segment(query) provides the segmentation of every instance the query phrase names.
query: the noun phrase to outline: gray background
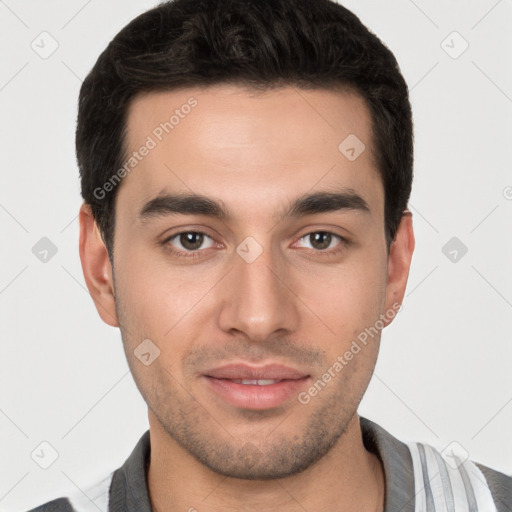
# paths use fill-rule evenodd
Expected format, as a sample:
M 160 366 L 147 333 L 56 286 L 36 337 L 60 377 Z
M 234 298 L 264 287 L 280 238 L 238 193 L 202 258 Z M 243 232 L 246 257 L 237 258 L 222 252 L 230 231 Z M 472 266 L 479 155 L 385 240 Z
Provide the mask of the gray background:
M 442 450 L 455 440 L 473 459 L 512 474 L 512 347 L 510 341 L 512 326 L 512 236 L 512 69 L 512 1 L 357 0 L 344 2 L 394 51 L 410 88 L 416 132 L 415 181 L 411 200 L 417 244 L 403 310 L 384 332 L 380 360 L 360 411 L 401 439 L 428 442 Z M 0 139 L 1 148 L 0 227 L 1 231 L 0 300 L 1 321 L 0 393 L 0 511 L 19 511 L 88 485 L 122 464 L 148 425 L 146 407 L 129 373 L 118 330 L 103 324 L 85 287 L 78 255 L 78 210 L 81 203 L 74 151 L 74 129 L 79 86 L 105 45 L 130 19 L 154 5 L 153 1 L 63 1 L 0 0 Z M 35 245 L 46 236 L 58 250 L 41 261 L 43 247 Z M 59 456 L 46 470 L 39 466 L 51 462 L 51 450 L 42 441 L 47 441 Z M 37 462 L 30 455 L 34 450 L 42 455 Z

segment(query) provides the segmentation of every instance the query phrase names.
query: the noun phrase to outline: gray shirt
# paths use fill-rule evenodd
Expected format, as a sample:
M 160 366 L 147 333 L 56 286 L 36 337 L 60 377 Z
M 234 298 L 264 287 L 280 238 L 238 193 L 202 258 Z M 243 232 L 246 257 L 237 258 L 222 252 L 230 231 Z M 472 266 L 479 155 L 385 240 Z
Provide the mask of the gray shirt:
M 494 503 L 496 512 L 512 512 L 512 477 L 471 461 L 450 468 L 442 459 L 439 453 L 431 447 L 418 443 L 402 443 L 377 424 L 361 416 L 360 420 L 364 444 L 367 449 L 378 456 L 384 468 L 385 484 L 385 512 L 492 512 L 484 503 Z M 94 503 L 94 510 L 102 510 L 110 512 L 152 512 L 147 487 L 147 470 L 150 459 L 150 439 L 148 430 L 142 436 L 124 464 L 87 493 L 88 506 L 79 504 L 83 498 L 64 497 L 49 502 L 29 512 L 85 512 L 90 510 L 91 499 Z M 462 491 L 453 488 L 453 482 L 459 482 Z M 487 492 L 489 502 L 481 501 L 482 489 L 484 497 Z M 460 504 L 463 494 L 464 505 Z

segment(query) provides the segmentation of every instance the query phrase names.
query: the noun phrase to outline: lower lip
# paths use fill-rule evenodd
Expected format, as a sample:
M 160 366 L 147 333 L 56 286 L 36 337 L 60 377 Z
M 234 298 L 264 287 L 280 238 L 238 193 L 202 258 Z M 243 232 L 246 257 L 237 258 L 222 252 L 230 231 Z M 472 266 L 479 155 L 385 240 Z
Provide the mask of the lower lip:
M 309 377 L 293 380 L 283 380 L 280 382 L 263 386 L 237 383 L 227 379 L 219 379 L 207 376 L 204 376 L 209 386 L 219 395 L 225 399 L 234 406 L 246 409 L 259 410 L 271 409 L 280 405 L 291 397 L 298 394 L 301 388 L 303 388 Z

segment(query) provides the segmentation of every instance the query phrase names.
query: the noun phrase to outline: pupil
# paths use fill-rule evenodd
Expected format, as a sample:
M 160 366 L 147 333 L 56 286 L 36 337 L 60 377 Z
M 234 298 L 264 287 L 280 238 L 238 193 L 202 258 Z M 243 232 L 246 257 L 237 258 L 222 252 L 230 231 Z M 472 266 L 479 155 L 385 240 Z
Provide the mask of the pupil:
M 318 249 L 325 249 L 329 247 L 331 240 L 332 237 L 330 233 L 323 232 L 319 232 L 309 236 L 313 237 L 312 238 L 312 246 Z
M 199 233 L 186 233 L 181 235 L 180 236 L 180 243 L 186 248 L 190 250 L 198 249 L 202 244 L 204 236 Z

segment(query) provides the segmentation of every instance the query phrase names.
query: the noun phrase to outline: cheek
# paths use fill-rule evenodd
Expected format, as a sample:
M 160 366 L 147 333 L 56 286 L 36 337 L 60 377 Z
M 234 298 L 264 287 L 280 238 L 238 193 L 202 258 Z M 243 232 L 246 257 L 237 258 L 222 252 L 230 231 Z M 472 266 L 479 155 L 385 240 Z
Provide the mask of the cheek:
M 326 268 L 313 273 L 304 272 L 296 279 L 299 286 L 298 295 L 304 304 L 320 317 L 337 336 L 352 335 L 358 331 L 373 324 L 384 306 L 387 274 L 385 264 L 381 261 L 367 261 L 363 258 L 355 259 L 353 263 L 336 267 Z
M 189 313 L 205 294 L 211 286 L 212 276 L 208 276 L 203 272 L 196 272 L 190 267 L 172 266 L 155 248 L 151 251 L 134 250 L 124 252 L 121 245 L 118 253 L 123 255 L 115 261 L 116 295 L 125 312 L 124 319 L 129 324 L 134 325 L 146 330 L 158 339 L 163 338 L 169 330 Z

